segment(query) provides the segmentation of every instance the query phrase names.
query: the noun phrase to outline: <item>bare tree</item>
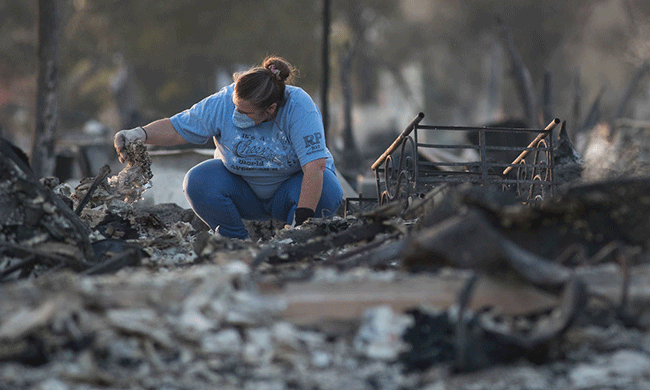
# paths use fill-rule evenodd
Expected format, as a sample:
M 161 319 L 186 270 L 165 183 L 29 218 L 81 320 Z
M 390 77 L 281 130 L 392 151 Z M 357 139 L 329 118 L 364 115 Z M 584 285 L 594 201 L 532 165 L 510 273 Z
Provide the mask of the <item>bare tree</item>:
M 329 102 L 328 100 L 330 68 L 330 57 L 329 53 L 330 47 L 330 42 L 329 37 L 331 29 L 331 0 L 323 0 L 323 10 L 322 21 L 323 25 L 322 48 L 322 74 L 321 97 L 321 109 L 323 121 L 325 136 L 327 139 L 329 124 Z
M 56 89 L 57 79 L 57 44 L 58 22 L 58 0 L 39 0 L 38 67 L 39 65 L 36 106 L 36 123 L 32 146 L 32 168 L 37 177 L 53 175 L 55 162 L 54 147 L 58 114 Z
M 360 157 L 360 153 L 355 141 L 352 120 L 353 97 L 352 82 L 351 78 L 352 72 L 352 62 L 359 42 L 356 42 L 351 45 L 346 43 L 340 54 L 340 82 L 343 93 L 344 112 L 344 122 L 342 131 L 343 137 L 343 154 L 341 164 L 341 169 L 344 174 L 352 177 L 359 173 L 359 169 L 361 161 Z

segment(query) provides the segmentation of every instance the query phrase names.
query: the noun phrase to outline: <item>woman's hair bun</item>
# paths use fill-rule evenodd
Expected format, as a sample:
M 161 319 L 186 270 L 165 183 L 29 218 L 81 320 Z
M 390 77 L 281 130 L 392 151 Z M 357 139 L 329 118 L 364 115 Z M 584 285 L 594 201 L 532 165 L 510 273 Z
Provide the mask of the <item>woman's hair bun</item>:
M 278 80 L 288 84 L 292 81 L 295 71 L 295 70 L 288 61 L 280 57 L 274 56 L 270 56 L 265 59 L 262 64 L 262 67 L 266 69 Z

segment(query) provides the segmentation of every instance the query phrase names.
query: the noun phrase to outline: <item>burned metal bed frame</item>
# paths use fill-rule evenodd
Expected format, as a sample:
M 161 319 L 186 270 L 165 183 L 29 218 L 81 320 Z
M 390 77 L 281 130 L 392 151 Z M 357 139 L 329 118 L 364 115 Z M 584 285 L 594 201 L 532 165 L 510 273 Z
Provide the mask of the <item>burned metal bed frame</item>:
M 506 191 L 512 191 L 517 198 L 525 202 L 534 202 L 553 195 L 555 191 L 553 176 L 553 137 L 549 136 L 560 120 L 556 118 L 543 129 L 425 125 L 420 123 L 424 117 L 424 113 L 419 113 L 383 154 L 370 166 L 375 174 L 377 189 L 377 201 L 379 206 L 391 201 L 423 196 L 428 192 L 436 188 L 467 182 L 479 185 L 495 185 Z M 473 133 L 478 136 L 479 144 L 441 144 L 426 142 L 432 136 L 439 135 L 443 132 L 456 132 Z M 489 143 L 490 135 L 495 133 L 512 134 L 531 133 L 537 136 L 526 147 L 518 146 L 505 146 Z M 512 161 L 500 161 L 492 159 L 489 155 L 500 151 L 522 152 Z M 477 158 L 464 161 L 453 152 L 461 152 L 467 150 Z

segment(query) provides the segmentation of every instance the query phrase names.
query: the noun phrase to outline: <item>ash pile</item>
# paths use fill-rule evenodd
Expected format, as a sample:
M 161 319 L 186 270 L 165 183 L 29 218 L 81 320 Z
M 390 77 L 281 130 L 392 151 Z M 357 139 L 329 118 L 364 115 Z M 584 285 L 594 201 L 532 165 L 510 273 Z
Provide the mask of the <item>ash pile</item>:
M 211 233 L 191 212 L 175 205 L 139 206 L 136 201 L 148 183 L 146 148 L 133 149 L 140 159 L 115 177 L 106 168 L 96 177 L 83 180 L 76 188 L 35 178 L 19 152 L 3 141 L 0 160 L 0 389 L 451 389 L 635 389 L 650 388 L 650 181 L 637 164 L 632 173 L 620 169 L 601 181 L 580 181 L 564 187 L 560 195 L 534 206 L 521 204 L 506 193 L 483 187 L 454 186 L 405 204 L 397 202 L 363 213 L 326 220 L 314 218 L 298 229 L 286 230 L 271 222 L 249 222 L 250 240 L 225 239 Z M 130 182 L 125 193 L 118 183 Z

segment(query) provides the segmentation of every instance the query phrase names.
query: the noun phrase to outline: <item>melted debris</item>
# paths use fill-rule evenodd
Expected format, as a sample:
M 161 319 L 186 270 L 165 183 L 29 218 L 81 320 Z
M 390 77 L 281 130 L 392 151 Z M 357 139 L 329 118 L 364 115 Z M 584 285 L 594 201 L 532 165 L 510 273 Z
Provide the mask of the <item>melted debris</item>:
M 144 192 L 151 187 L 151 180 L 153 177 L 151 170 L 151 160 L 148 154 L 146 146 L 140 141 L 136 141 L 127 145 L 127 165 L 119 174 L 108 179 L 109 185 L 114 188 L 116 193 L 121 199 L 130 204 L 141 199 Z

